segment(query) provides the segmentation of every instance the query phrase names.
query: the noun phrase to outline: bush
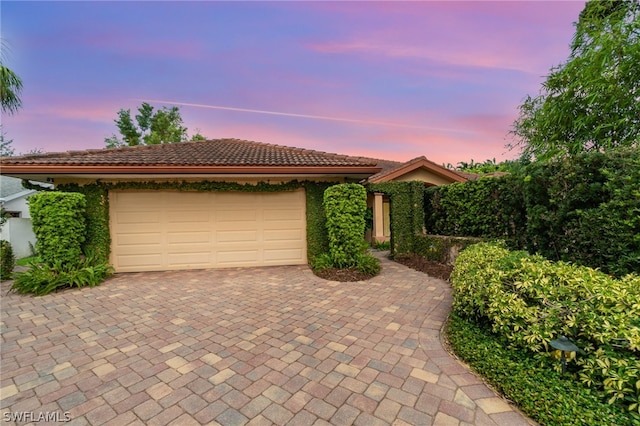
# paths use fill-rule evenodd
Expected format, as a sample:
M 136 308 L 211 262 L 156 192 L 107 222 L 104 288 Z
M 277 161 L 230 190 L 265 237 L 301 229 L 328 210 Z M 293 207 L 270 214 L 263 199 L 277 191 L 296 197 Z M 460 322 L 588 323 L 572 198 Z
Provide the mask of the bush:
M 383 251 L 390 250 L 391 246 L 391 245 L 390 241 L 374 241 L 372 245 L 374 249 Z
M 21 294 L 25 294 L 29 293 L 37 296 L 41 296 L 60 289 L 67 288 L 93 287 L 98 285 L 114 272 L 112 267 L 105 263 L 97 262 L 93 256 L 88 256 L 86 259 L 75 265 L 66 264 L 59 261 L 55 265 L 50 265 L 43 263 L 32 263 L 29 270 L 16 274 L 11 290 Z
M 578 357 L 570 371 L 583 383 L 602 391 L 610 403 L 619 400 L 640 413 L 640 328 L 640 276 L 630 275 L 617 279 L 591 268 L 546 260 L 540 256 L 533 256 L 521 251 L 510 251 L 498 243 L 481 243 L 469 247 L 458 256 L 451 279 L 454 290 L 454 312 L 462 317 L 489 324 L 492 331 L 505 339 L 511 347 L 535 353 L 544 353 L 541 358 L 554 362 L 547 352 L 551 340 L 563 335 L 576 343 L 587 355 Z
M 510 247 L 519 248 L 523 247 L 526 226 L 525 207 L 522 191 L 522 178 L 515 175 L 508 175 L 501 177 L 486 177 L 476 180 L 429 188 L 425 189 L 425 227 L 430 234 L 453 236 L 478 237 L 489 239 L 501 239 L 506 240 Z
M 528 351 L 508 348 L 509 343 L 488 329 L 470 320 L 462 318 L 454 313 L 449 317 L 446 332 L 453 351 L 509 399 L 515 402 L 527 415 L 543 425 L 563 426 L 568 425 L 626 425 L 637 424 L 640 419 L 633 413 L 618 405 L 603 404 L 601 397 L 595 390 L 584 386 L 579 382 L 562 376 L 548 366 L 546 362 L 542 363 Z
M 74 265 L 81 261 L 82 251 L 82 244 L 85 240 L 85 218 L 86 200 L 84 195 L 77 193 L 67 193 L 55 191 L 35 193 L 29 200 L 29 205 L 33 229 L 36 239 L 36 250 L 44 263 L 52 267 Z
M 12 276 L 16 261 L 11 244 L 5 240 L 0 240 L 0 280 L 6 280 L 11 278 Z
M 324 195 L 324 206 L 327 218 L 327 226 L 329 241 L 329 251 L 332 262 L 336 267 L 345 268 L 356 266 L 361 255 L 365 252 L 367 245 L 364 239 L 366 203 L 366 191 L 364 187 L 358 184 L 339 184 L 326 189 Z
M 368 253 L 364 253 L 358 257 L 356 265 L 356 269 L 360 272 L 371 275 L 377 275 L 380 271 L 381 268 L 379 259 Z
M 568 261 L 600 269 L 605 272 L 620 276 L 633 272 L 640 273 L 640 149 L 616 149 L 607 153 L 591 152 L 576 156 L 569 161 L 563 159 L 546 162 L 535 162 L 509 175 L 429 188 L 425 190 L 425 226 L 429 233 L 454 236 L 474 236 L 489 239 L 504 239 L 510 248 L 521 249 L 540 254 L 548 259 Z

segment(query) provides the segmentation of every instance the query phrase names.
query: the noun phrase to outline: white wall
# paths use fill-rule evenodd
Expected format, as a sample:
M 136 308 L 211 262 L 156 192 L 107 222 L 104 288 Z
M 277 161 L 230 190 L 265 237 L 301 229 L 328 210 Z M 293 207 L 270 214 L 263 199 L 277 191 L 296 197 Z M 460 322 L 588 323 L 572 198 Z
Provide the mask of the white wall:
M 20 218 L 30 218 L 30 213 L 27 201 L 27 197 L 19 197 L 19 198 L 3 203 L 3 207 L 8 211 L 17 211 L 21 212 Z
M 0 239 L 6 240 L 11 243 L 14 255 L 16 259 L 31 256 L 31 250 L 29 244 L 30 243 L 35 246 L 36 239 L 32 229 L 31 219 L 25 218 L 9 218 L 0 231 Z

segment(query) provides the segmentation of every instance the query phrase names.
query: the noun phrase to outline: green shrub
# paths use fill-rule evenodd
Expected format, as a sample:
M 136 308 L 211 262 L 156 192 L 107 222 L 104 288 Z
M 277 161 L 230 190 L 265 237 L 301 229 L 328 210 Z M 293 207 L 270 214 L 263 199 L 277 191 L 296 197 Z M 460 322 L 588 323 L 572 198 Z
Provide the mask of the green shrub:
M 619 276 L 634 272 L 640 273 L 640 150 L 635 147 L 610 151 L 606 153 L 592 152 L 576 156 L 570 160 L 561 160 L 531 163 L 509 175 L 429 188 L 425 190 L 425 226 L 429 233 L 456 236 L 474 236 L 489 239 L 504 239 L 510 248 L 521 249 L 540 254 L 548 259 L 568 261 L 592 267 Z
M 358 257 L 356 264 L 356 269 L 360 272 L 372 275 L 376 275 L 380 272 L 381 268 L 379 259 L 369 253 L 364 253 Z
M 5 240 L 0 240 L 0 280 L 10 279 L 12 276 L 16 261 L 11 244 Z
M 374 241 L 372 245 L 374 249 L 383 251 L 388 250 L 390 250 L 391 245 L 390 242 L 391 241 Z
M 356 266 L 359 258 L 366 249 L 367 245 L 364 239 L 366 203 L 366 191 L 364 187 L 358 184 L 340 184 L 329 187 L 325 190 L 323 203 L 327 218 L 326 222 L 329 240 L 329 251 L 333 263 L 336 267 L 345 268 Z
M 543 353 L 548 350 L 550 341 L 562 335 L 575 342 L 587 355 L 578 357 L 570 370 L 584 384 L 601 390 L 610 402 L 621 400 L 633 410 L 640 412 L 640 361 L 640 276 L 632 275 L 617 279 L 591 268 L 546 260 L 540 256 L 533 256 L 521 251 L 510 251 L 498 243 L 480 243 L 467 248 L 457 259 L 451 280 L 454 290 L 454 311 L 460 316 L 489 324 L 492 331 L 503 337 L 513 347 L 536 353 Z M 551 362 L 550 355 L 544 355 Z
M 631 425 L 640 423 L 640 418 L 632 412 L 617 404 L 604 404 L 600 395 L 593 389 L 584 386 L 580 382 L 561 375 L 549 366 L 547 362 L 541 362 L 529 351 L 509 348 L 509 342 L 473 321 L 460 317 L 454 313 L 449 317 L 446 332 L 453 351 L 510 400 L 514 401 L 527 415 L 543 425 L 555 426 L 574 425 Z
M 15 274 L 15 278 L 11 290 L 21 294 L 32 294 L 36 296 L 41 296 L 60 289 L 67 288 L 93 287 L 98 285 L 114 272 L 112 267 L 105 263 L 96 261 L 94 256 L 88 256 L 86 259 L 74 265 L 62 263 L 60 260 L 53 265 L 42 263 L 32 263 L 30 267 L 27 271 Z
M 526 223 L 524 199 L 522 193 L 522 180 L 519 176 L 507 175 L 502 177 L 487 177 L 463 183 L 456 183 L 425 189 L 425 227 L 430 234 L 453 236 L 480 237 L 487 239 L 503 239 L 513 248 L 523 247 Z
M 57 265 L 74 265 L 80 262 L 82 253 L 82 244 L 85 240 L 85 218 L 86 200 L 84 195 L 77 193 L 68 193 L 52 191 L 34 194 L 29 200 L 29 205 L 33 229 L 36 239 L 36 250 L 44 263 L 53 267 Z
M 310 264 L 311 268 L 315 271 L 320 271 L 334 268 L 335 266 L 332 259 L 331 255 L 328 253 L 323 253 L 318 255 L 311 259 Z

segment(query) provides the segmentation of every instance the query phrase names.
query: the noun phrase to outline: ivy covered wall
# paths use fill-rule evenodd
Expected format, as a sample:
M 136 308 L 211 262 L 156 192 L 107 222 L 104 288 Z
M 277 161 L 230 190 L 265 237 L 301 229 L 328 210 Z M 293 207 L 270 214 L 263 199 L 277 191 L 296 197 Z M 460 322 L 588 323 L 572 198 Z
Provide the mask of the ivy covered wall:
M 307 238 L 307 258 L 312 259 L 318 255 L 328 251 L 328 238 L 325 224 L 326 220 L 322 203 L 324 190 L 337 182 L 293 181 L 274 183 L 263 182 L 253 183 L 244 183 L 209 181 L 145 181 L 123 182 L 98 182 L 82 185 L 71 183 L 58 185 L 57 190 L 71 192 L 78 192 L 84 194 L 87 200 L 87 238 L 83 247 L 84 251 L 94 253 L 101 261 L 109 262 L 111 242 L 109 227 L 109 199 L 108 195 L 110 190 L 166 190 L 189 191 L 211 191 L 224 192 L 228 191 L 261 192 L 293 191 L 301 188 L 305 188 L 306 200 Z

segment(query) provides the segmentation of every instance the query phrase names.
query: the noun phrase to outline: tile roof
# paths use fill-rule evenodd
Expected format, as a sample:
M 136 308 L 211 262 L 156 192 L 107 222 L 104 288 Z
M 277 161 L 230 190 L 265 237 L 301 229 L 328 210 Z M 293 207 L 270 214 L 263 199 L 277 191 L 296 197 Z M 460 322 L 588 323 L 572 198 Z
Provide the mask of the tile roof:
M 207 166 L 205 167 L 226 166 L 249 167 L 253 166 L 298 167 L 375 167 L 377 160 L 360 157 L 354 157 L 312 150 L 234 139 L 217 139 L 213 140 L 154 145 L 93 150 L 38 154 L 2 158 L 2 166 L 18 165 L 75 166 L 181 166 Z

